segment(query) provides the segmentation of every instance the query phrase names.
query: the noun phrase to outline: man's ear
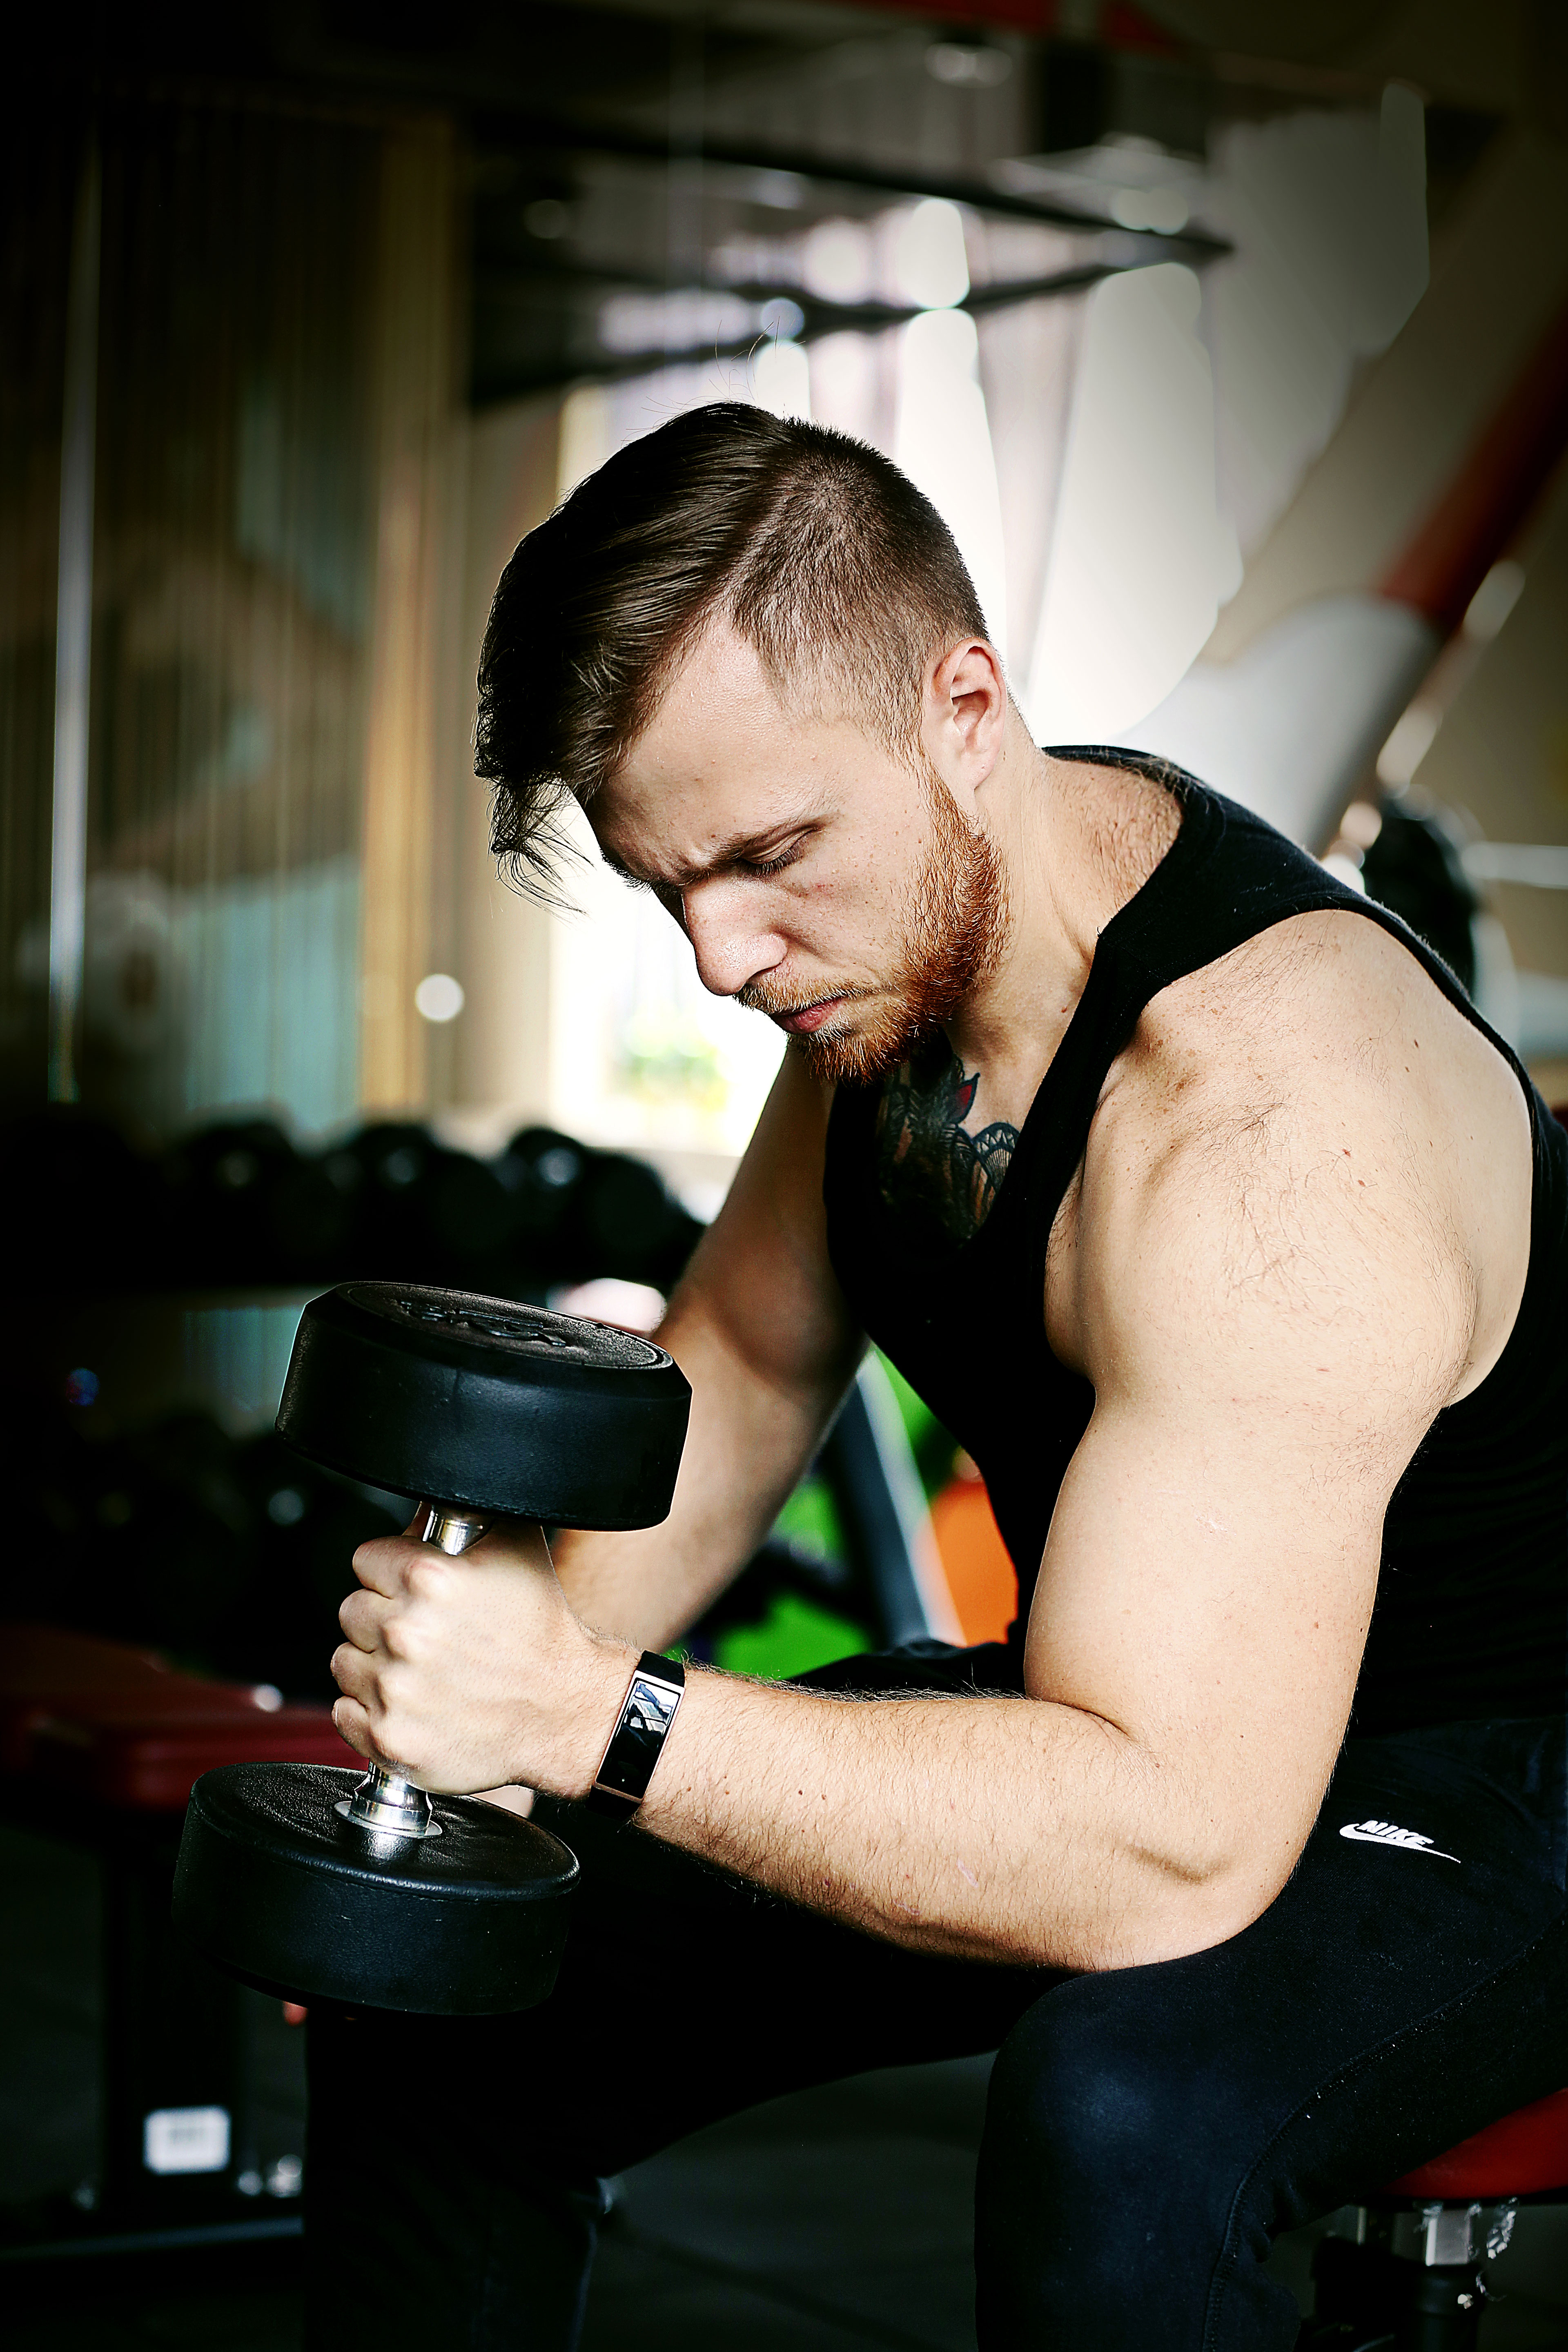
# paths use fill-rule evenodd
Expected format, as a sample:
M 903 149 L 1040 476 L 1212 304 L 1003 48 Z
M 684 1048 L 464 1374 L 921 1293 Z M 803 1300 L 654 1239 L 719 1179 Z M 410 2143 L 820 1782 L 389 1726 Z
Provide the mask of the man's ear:
M 951 786 L 973 792 L 986 781 L 1003 750 L 1009 706 L 1008 691 L 1000 655 L 985 639 L 973 637 L 961 640 L 936 659 L 928 669 L 922 711 L 922 740 L 928 758 Z

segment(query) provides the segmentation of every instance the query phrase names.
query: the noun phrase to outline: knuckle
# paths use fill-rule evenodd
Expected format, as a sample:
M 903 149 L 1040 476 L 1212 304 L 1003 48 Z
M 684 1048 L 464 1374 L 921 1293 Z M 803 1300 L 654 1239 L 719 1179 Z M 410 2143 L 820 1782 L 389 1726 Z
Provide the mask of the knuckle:
M 387 1658 L 413 1664 L 426 1654 L 426 1643 L 425 1630 L 417 1617 L 406 1612 L 401 1612 L 389 1618 L 383 1630 L 382 1646 Z
M 393 1714 L 404 1698 L 405 1687 L 405 1675 L 396 1663 L 392 1663 L 382 1666 L 373 1674 L 372 1682 L 374 1697 L 374 1712 L 384 1720 Z
M 433 1603 L 439 1600 L 447 1587 L 449 1577 L 444 1562 L 423 1556 L 426 1549 L 421 1546 L 419 1554 L 408 1567 L 404 1579 L 405 1589 L 410 1599 L 422 1603 Z

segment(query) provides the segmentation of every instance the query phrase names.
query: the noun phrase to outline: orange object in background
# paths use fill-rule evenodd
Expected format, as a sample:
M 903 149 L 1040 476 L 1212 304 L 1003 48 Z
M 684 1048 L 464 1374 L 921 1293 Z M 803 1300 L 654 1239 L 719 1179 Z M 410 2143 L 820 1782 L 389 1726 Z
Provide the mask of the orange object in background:
M 961 1456 L 959 1472 L 931 1502 L 930 1516 L 951 1594 L 967 1644 L 1004 1640 L 1017 1609 L 1016 1572 L 999 1532 L 984 1483 L 966 1456 Z

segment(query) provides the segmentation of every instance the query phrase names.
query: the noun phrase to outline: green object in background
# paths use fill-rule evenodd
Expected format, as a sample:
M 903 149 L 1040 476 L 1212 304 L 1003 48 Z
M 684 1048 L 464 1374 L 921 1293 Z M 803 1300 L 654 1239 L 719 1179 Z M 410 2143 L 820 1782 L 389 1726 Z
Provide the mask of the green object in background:
M 900 1371 L 878 1349 L 877 1354 L 888 1375 L 928 1498 L 946 1486 L 952 1475 L 957 1444 Z M 842 1528 L 833 1496 L 820 1476 L 807 1475 L 786 1501 L 774 1524 L 774 1536 L 822 1559 L 841 1561 L 847 1556 Z
M 774 1524 L 773 1536 L 819 1559 L 841 1562 L 847 1556 L 837 1508 L 826 1486 L 819 1477 L 805 1478 L 784 1503 Z
M 799 1593 L 786 1590 L 775 1593 L 765 1617 L 756 1624 L 731 1627 L 713 1639 L 713 1662 L 724 1670 L 773 1679 L 785 1679 L 844 1657 L 864 1654 L 875 1645 L 870 1630 Z M 848 1555 L 834 1495 L 821 1476 L 807 1475 L 786 1500 L 773 1526 L 773 1536 L 817 1559 L 843 1563 Z M 882 1357 L 928 1497 L 950 1479 L 956 1443 L 902 1375 Z
M 864 1654 L 871 1645 L 865 1629 L 795 1593 L 782 1591 L 774 1596 L 766 1618 L 757 1625 L 732 1628 L 718 1636 L 713 1644 L 714 1664 L 727 1671 L 773 1679 L 786 1679 L 847 1656 Z

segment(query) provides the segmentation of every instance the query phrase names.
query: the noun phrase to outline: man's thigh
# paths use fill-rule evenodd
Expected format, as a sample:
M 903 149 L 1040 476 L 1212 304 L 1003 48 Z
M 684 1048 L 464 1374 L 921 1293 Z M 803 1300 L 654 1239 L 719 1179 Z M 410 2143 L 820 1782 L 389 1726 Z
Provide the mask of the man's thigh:
M 901 1949 L 770 1895 L 641 1833 L 572 1805 L 542 1800 L 534 1816 L 572 1847 L 582 1865 L 562 1969 L 551 1998 L 518 2017 L 478 2020 L 319 2016 L 312 2019 L 312 2139 L 319 2174 L 339 2144 L 333 2120 L 353 2112 L 355 2079 L 375 2082 L 384 2129 L 485 2166 L 523 2156 L 530 2168 L 573 2180 L 619 2170 L 704 2124 L 786 2091 L 879 2067 L 993 2051 L 1057 1972 L 989 1966 Z M 851 1660 L 803 1681 L 871 1696 L 922 1687 L 961 1690 L 997 1673 L 993 1654 L 932 1651 Z
M 580 2182 L 621 2169 L 709 2122 L 792 2089 L 879 2067 L 994 2050 L 1050 1977 L 902 1951 L 758 1892 L 650 1840 L 567 1806 L 541 1805 L 538 1818 L 572 1844 L 582 1868 L 562 1970 L 550 1999 L 516 2017 L 473 2019 L 311 2015 L 312 2162 L 318 2184 L 349 2129 L 345 2158 L 363 2157 L 362 2118 L 368 2101 L 375 2106 L 377 2142 L 421 2149 L 441 2165 Z
M 560 1982 L 538 2021 L 560 2048 L 566 2094 L 561 2105 L 567 2144 L 598 2171 L 617 2170 L 674 2138 L 734 2110 L 796 2088 L 873 2068 L 994 2050 L 1052 1975 L 905 1951 L 743 1885 L 655 1843 L 580 1817 L 558 1824 L 578 1851 L 584 1874 Z M 660 2088 L 652 2101 L 640 2095 L 633 2076 L 645 2064 Z
M 1272 2233 L 1361 2196 L 1524 2102 L 1568 2084 L 1568 1918 L 1563 1892 L 1564 1727 L 1561 1724 L 1470 1726 L 1347 1745 L 1301 1862 L 1275 1904 L 1240 1937 L 1174 1963 L 1070 1979 L 1044 1994 L 1008 2038 L 994 2070 L 981 2178 L 982 2303 L 994 2343 L 1097 2312 L 1103 2342 L 1121 2346 L 1112 2306 L 1128 2297 L 1125 2341 L 1139 2342 L 1138 2300 L 1157 2282 L 1170 2345 L 1289 2342 L 1288 2310 L 1272 2315 L 1261 2265 Z M 1135 2239 L 1111 2243 L 1117 2210 L 1142 2215 Z

